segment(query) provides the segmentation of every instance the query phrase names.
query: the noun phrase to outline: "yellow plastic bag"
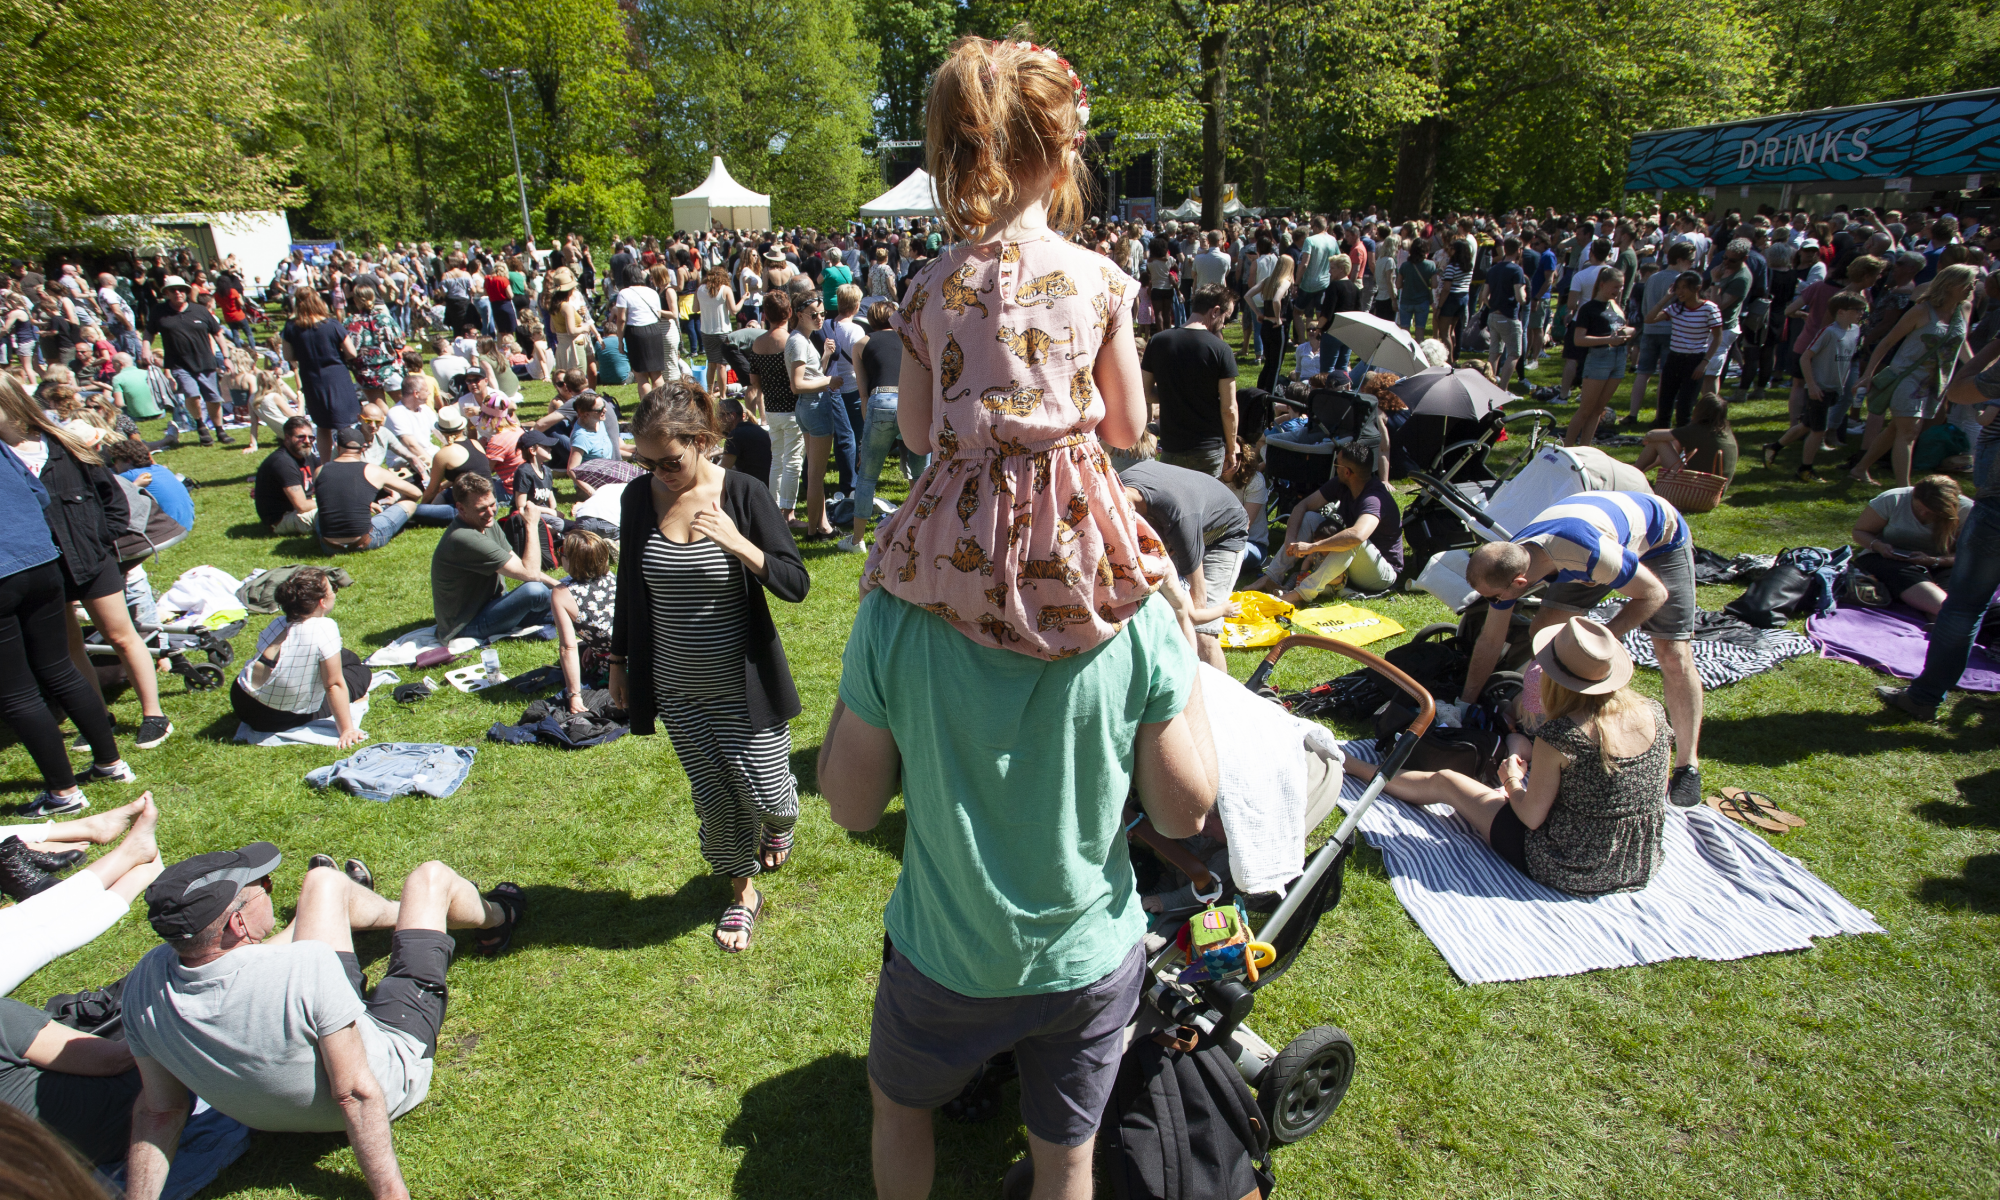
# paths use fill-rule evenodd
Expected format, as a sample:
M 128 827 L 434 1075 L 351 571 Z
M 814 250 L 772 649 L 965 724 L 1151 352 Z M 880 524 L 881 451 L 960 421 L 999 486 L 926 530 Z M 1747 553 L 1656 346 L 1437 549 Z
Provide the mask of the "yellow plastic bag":
M 1274 644 L 1291 632 L 1281 621 L 1297 612 L 1296 607 L 1268 593 L 1249 591 L 1232 593 L 1230 599 L 1242 608 L 1240 613 L 1225 620 L 1220 637 L 1221 645 L 1229 649 L 1262 648 Z
M 1341 604 L 1333 606 L 1311 608 L 1290 614 L 1291 625 L 1298 631 L 1314 634 L 1356 646 L 1362 646 L 1404 632 L 1404 628 L 1393 620 L 1352 604 Z

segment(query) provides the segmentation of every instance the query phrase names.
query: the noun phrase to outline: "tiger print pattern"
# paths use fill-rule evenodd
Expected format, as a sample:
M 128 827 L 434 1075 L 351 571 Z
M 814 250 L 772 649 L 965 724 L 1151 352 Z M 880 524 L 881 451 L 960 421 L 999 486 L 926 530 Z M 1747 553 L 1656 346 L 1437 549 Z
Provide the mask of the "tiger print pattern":
M 965 265 L 945 278 L 941 288 L 941 304 L 947 312 L 963 315 L 969 308 L 977 308 L 982 318 L 990 318 L 991 314 L 980 296 L 994 291 L 998 281 L 990 282 L 985 289 L 974 289 L 971 285 L 971 280 L 978 270 L 977 261 L 968 261 Z
M 1044 393 L 1043 389 L 1022 386 L 1011 380 L 1005 385 L 985 389 L 980 396 L 980 404 L 989 411 L 997 414 L 1002 413 L 1014 416 L 1025 416 L 1037 410 L 1042 404 Z
M 908 299 L 899 314 L 901 323 L 906 325 L 915 323 L 918 316 L 929 301 L 929 292 L 920 280 L 914 286 Z
M 1096 395 L 1091 369 L 1092 363 L 1087 360 L 1078 366 L 1076 373 L 1071 378 L 1070 400 L 1080 415 L 1089 412 Z
M 1022 639 L 1011 623 L 991 614 L 982 614 L 978 619 L 977 625 L 983 633 L 994 638 L 996 646 L 1001 644 L 1003 639 L 1017 643 Z
M 1074 297 L 1081 294 L 1075 280 L 1066 272 L 1058 269 L 1031 279 L 1016 292 L 1014 302 L 1024 307 L 1042 305 L 1053 307 L 1056 300 Z
M 965 359 L 963 348 L 959 344 L 954 334 L 948 334 L 946 345 L 940 357 L 940 376 L 941 398 L 948 403 L 964 399 L 972 393 L 969 387 L 955 397 L 949 390 L 958 383 L 964 371 Z
M 997 332 L 997 341 L 1008 348 L 1011 353 L 1029 366 L 1043 365 L 1050 360 L 1052 348 L 1073 345 L 1076 339 L 1074 327 L 1070 332 L 1069 336 L 1060 340 L 1054 339 L 1048 331 L 1030 326 L 1017 331 L 1002 326 Z
M 972 517 L 977 513 L 980 503 L 978 490 L 979 478 L 976 473 L 967 477 L 955 506 L 955 510 L 963 526 L 969 530 Z
M 984 590 L 983 595 L 987 602 L 995 608 L 1005 608 L 1008 595 L 1008 591 L 1004 583 Z
M 1033 523 L 1033 513 L 1031 508 L 1017 509 L 1014 516 L 1008 527 L 1007 544 L 1010 550 L 1031 534 Z
M 990 577 L 994 572 L 994 564 L 976 538 L 965 537 L 957 540 L 954 550 L 951 554 L 934 556 L 934 563 L 947 561 L 960 572 L 968 574 L 976 573 Z
M 942 498 L 941 493 L 931 493 L 923 495 L 914 506 L 916 517 L 921 520 L 929 518 L 935 510 Z
M 948 416 L 941 418 L 941 427 L 934 437 L 941 460 L 948 461 L 956 457 L 960 444 Z
M 1090 611 L 1082 605 L 1051 605 L 1041 607 L 1037 619 L 1037 632 L 1045 632 L 1061 629 L 1073 624 L 1088 624 L 1092 618 Z
M 918 606 L 923 609 L 948 621 L 956 623 L 962 619 L 952 606 L 946 603 L 926 603 Z
M 1038 580 L 1059 580 L 1065 587 L 1073 588 L 1082 582 L 1083 576 L 1076 566 L 1065 556 L 1051 559 L 1023 559 L 1018 570 L 1018 582 L 1024 584 Z

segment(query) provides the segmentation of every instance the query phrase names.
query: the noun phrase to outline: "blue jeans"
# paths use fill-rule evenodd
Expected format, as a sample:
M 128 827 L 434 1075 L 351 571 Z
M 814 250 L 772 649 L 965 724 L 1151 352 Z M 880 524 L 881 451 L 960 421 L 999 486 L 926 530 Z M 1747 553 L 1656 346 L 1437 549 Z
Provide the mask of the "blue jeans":
M 1427 295 L 1419 302 L 1413 303 L 1406 297 L 1399 302 L 1396 324 L 1421 340 L 1425 335 L 1431 308 Z
M 360 545 L 333 546 L 320 534 L 321 548 L 330 554 L 380 549 L 396 536 L 413 517 L 415 511 L 399 503 L 391 505 L 372 517 L 370 537 L 367 542 Z
M 545 584 L 538 582 L 525 582 L 506 594 L 491 601 L 464 627 L 454 636 L 485 640 L 533 623 L 546 623 L 552 620 L 552 590 Z
M 1956 560 L 1947 588 L 1948 595 L 1932 627 L 1924 669 L 1909 689 L 1911 697 L 1928 706 L 1937 706 L 1958 682 L 1967 665 L 1972 644 L 1978 636 L 1996 589 L 2000 589 L 2000 498 L 1990 497 L 1978 499 L 1956 542 Z
M 865 532 L 874 515 L 873 509 L 878 477 L 898 436 L 897 415 L 899 393 L 897 388 L 874 388 L 869 395 L 865 423 L 858 450 L 858 471 L 853 495 L 856 526 Z M 914 476 L 921 474 L 928 464 L 928 456 L 911 454 L 905 450 L 905 464 Z
M 829 396 L 833 428 L 835 463 L 838 475 L 838 491 L 851 493 L 855 483 L 857 462 L 857 426 L 863 423 L 859 392 L 848 392 Z

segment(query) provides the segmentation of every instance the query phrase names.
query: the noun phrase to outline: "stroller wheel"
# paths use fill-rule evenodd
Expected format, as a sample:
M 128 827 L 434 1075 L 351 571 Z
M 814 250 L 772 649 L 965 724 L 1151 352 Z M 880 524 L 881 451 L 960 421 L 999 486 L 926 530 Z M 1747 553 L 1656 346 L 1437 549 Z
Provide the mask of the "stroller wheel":
M 233 645 L 226 641 L 217 641 L 207 649 L 206 655 L 209 662 L 219 667 L 227 667 L 234 661 L 235 653 Z
M 1292 1144 L 1311 1134 L 1333 1114 L 1351 1084 L 1356 1051 L 1349 1036 L 1335 1026 L 1319 1026 L 1308 1029 L 1290 1042 L 1267 1069 L 1257 1087 L 1259 1104 L 1266 1117 L 1274 1145 Z
M 1456 636 L 1460 627 L 1455 623 L 1435 622 L 1422 627 L 1411 639 L 1411 644 L 1423 643 L 1439 637 Z
M 225 679 L 224 673 L 216 667 L 208 664 L 188 664 L 185 670 L 175 672 L 182 674 L 189 690 L 204 691 L 221 687 Z

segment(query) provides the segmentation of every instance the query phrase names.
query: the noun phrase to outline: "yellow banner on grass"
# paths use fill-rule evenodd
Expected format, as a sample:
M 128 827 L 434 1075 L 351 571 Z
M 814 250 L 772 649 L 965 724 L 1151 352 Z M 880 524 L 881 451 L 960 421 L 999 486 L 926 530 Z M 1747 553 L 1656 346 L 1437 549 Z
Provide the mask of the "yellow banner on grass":
M 1293 614 L 1290 619 L 1295 630 L 1333 639 L 1355 646 L 1362 646 L 1404 632 L 1404 627 L 1392 619 L 1351 604 L 1342 604 L 1333 606 L 1307 609 Z

